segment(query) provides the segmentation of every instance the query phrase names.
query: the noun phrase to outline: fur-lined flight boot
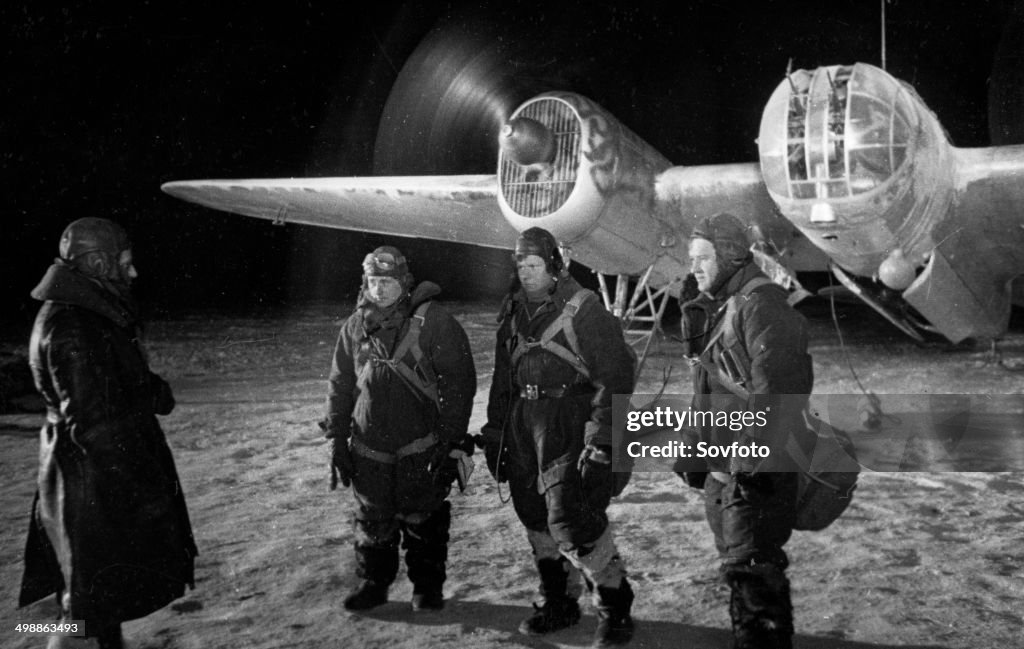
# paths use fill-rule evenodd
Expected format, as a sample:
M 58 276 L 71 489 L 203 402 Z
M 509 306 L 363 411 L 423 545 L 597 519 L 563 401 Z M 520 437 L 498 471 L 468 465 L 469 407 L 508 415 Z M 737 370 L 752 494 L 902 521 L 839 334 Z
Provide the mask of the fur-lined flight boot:
M 553 558 L 538 559 L 536 563 L 541 581 L 540 592 L 543 601 L 541 605 L 533 604 L 535 611 L 519 625 L 519 632 L 525 635 L 536 636 L 550 633 L 573 626 L 579 622 L 581 614 L 577 599 L 569 594 L 569 578 L 571 565 L 567 559 L 562 557 L 557 559 Z
M 451 518 L 449 501 L 445 501 L 437 511 L 433 512 L 423 523 L 403 525 L 403 540 L 402 547 L 406 550 L 405 558 L 409 579 L 413 584 L 412 607 L 414 611 L 439 610 L 444 609 L 443 585 L 446 579 L 447 548 Z
M 597 603 L 598 625 L 596 629 L 592 647 L 596 649 L 619 646 L 629 643 L 633 636 L 635 628 L 630 612 L 634 594 L 628 581 L 623 577 L 620 586 L 616 588 L 597 586 Z
M 359 611 L 368 610 L 387 603 L 388 599 L 388 586 L 369 580 L 362 580 L 358 586 L 345 598 L 343 605 L 346 610 L 353 611 Z
M 789 582 L 782 569 L 770 564 L 760 564 L 740 569 L 730 569 L 727 573 L 727 579 L 731 587 L 730 610 L 734 639 L 734 649 L 792 649 L 793 619 Z
M 395 578 L 398 567 L 398 548 L 394 546 L 371 546 L 356 543 L 356 573 L 363 580 L 344 600 L 344 609 L 352 611 L 360 611 L 374 608 L 388 602 L 388 588 Z

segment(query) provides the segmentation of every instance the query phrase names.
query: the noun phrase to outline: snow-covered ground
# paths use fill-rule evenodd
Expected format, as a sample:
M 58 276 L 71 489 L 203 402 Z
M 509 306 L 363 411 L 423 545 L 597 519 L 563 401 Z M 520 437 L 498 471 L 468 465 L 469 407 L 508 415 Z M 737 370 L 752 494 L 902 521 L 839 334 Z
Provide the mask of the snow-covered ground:
M 321 414 L 329 357 L 344 308 L 318 305 L 291 312 L 245 317 L 206 314 L 151 323 L 148 334 L 152 366 L 174 386 L 179 407 L 162 421 L 179 468 L 199 546 L 196 589 L 164 610 L 124 626 L 128 647 L 216 649 L 290 647 L 457 647 L 464 649 L 510 647 L 587 647 L 596 621 L 588 606 L 580 626 L 539 639 L 517 635 L 516 626 L 529 613 L 537 582 L 526 537 L 509 504 L 507 488 L 494 485 L 480 456 L 468 492 L 454 495 L 447 606 L 442 612 L 412 613 L 411 588 L 402 571 L 391 591 L 391 603 L 360 616 L 344 612 L 340 601 L 354 584 L 349 492 L 329 492 L 326 446 L 314 424 Z M 802 649 L 871 649 L 883 647 L 1007 648 L 1024 646 L 1024 473 L 932 473 L 865 473 L 851 507 L 839 522 L 821 533 L 796 532 L 789 545 L 798 646 Z M 636 647 L 730 647 L 727 590 L 716 581 L 717 563 L 699 492 L 689 490 L 672 473 L 638 473 L 609 511 L 635 588 Z M 818 394 L 858 392 L 848 362 L 868 389 L 880 394 L 1023 393 L 1024 376 L 987 362 L 986 351 L 921 348 L 877 328 L 886 326 L 869 317 L 849 322 L 845 353 L 825 317 L 814 320 L 812 344 Z M 15 610 L 26 524 L 34 487 L 39 415 L 0 416 L 0 647 L 43 647 L 46 640 L 13 632 L 15 623 L 50 621 L 54 612 L 52 600 Z M 494 305 L 449 304 L 468 331 L 476 354 L 479 386 L 471 427 L 482 426 L 493 359 Z M 664 343 L 645 369 L 639 391 L 656 392 L 670 363 L 669 392 L 688 393 L 688 371 L 673 343 Z M 1001 345 L 1008 358 L 1024 359 L 1024 336 L 1017 332 Z

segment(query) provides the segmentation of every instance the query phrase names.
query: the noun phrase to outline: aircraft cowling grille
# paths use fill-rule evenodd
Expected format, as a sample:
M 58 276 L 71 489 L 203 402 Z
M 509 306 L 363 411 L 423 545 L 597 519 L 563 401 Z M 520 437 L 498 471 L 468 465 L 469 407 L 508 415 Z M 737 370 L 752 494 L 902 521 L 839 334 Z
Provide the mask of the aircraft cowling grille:
M 581 125 L 575 111 L 569 104 L 559 98 L 545 97 L 525 104 L 512 117 L 526 117 L 536 120 L 549 128 L 554 136 L 556 153 L 550 169 L 519 165 L 501 155 L 499 162 L 499 186 L 504 200 L 515 213 L 525 218 L 540 218 L 553 213 L 565 204 L 576 185 L 580 159 Z

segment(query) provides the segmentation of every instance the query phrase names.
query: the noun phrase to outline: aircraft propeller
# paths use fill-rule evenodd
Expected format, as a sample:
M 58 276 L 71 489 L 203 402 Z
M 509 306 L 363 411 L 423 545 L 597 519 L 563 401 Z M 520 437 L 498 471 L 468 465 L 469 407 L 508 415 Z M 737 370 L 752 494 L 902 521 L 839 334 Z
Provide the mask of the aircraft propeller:
M 517 39 L 514 43 L 497 39 L 494 24 L 453 17 L 429 33 L 406 62 L 393 86 L 379 123 L 374 155 L 374 175 L 440 173 L 479 173 L 494 170 L 498 152 L 498 136 L 515 107 L 530 96 L 548 88 L 536 75 L 535 66 Z
M 550 164 L 554 160 L 555 152 L 555 143 L 553 134 L 545 125 L 538 121 L 527 117 L 516 117 L 505 124 L 502 128 L 498 139 L 500 148 L 505 157 L 522 166 L 526 166 Z

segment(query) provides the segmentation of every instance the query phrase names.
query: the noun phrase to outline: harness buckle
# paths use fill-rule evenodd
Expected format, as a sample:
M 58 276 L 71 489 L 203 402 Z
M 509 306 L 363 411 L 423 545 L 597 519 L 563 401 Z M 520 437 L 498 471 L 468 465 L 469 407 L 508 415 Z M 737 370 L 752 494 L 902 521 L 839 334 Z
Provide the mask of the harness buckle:
M 530 400 L 538 400 L 540 396 L 539 385 L 528 384 L 523 387 L 522 394 L 523 398 Z

